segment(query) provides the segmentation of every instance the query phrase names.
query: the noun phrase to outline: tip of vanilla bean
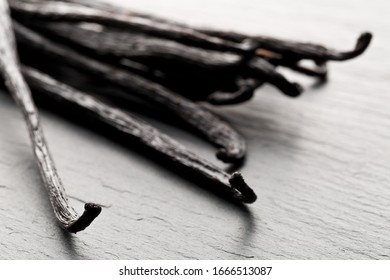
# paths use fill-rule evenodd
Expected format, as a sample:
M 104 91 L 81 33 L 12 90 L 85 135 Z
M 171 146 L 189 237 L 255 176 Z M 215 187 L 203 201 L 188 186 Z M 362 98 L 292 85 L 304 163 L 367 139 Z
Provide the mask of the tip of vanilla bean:
M 292 83 L 292 87 L 290 91 L 289 92 L 289 96 L 292 97 L 297 97 L 301 95 L 301 94 L 304 90 L 304 89 L 300 84 L 296 83 Z
M 99 205 L 92 203 L 86 203 L 84 207 L 85 210 L 81 216 L 74 222 L 69 226 L 66 228 L 69 232 L 74 233 L 76 233 L 83 230 L 89 226 L 97 216 L 101 213 L 102 209 Z
M 257 200 L 257 196 L 253 190 L 247 185 L 242 176 L 241 173 L 236 172 L 231 175 L 231 176 L 229 180 L 231 186 L 240 192 L 241 195 L 240 198 L 244 203 L 252 203 L 256 201 Z
M 361 34 L 357 40 L 355 47 L 353 50 L 346 52 L 342 52 L 338 54 L 335 54 L 333 59 L 336 60 L 342 61 L 351 59 L 356 57 L 360 55 L 366 51 L 371 42 L 373 37 L 372 33 L 368 32 L 365 32 Z
M 221 148 L 216 154 L 217 159 L 218 159 L 226 163 L 235 163 L 242 162 L 244 159 L 245 155 L 245 151 L 246 150 L 234 152 L 236 151 L 230 151 L 224 148 Z
M 357 41 L 355 49 L 355 53 L 358 55 L 362 53 L 367 49 L 371 42 L 373 37 L 372 33 L 368 32 L 363 32 L 359 37 Z

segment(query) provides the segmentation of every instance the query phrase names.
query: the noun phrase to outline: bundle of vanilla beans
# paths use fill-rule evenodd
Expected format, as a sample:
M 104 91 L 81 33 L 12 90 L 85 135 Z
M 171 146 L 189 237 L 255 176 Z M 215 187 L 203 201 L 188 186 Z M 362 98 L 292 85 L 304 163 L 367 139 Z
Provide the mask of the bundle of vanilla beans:
M 276 68 L 284 67 L 318 79 L 327 79 L 327 61 L 342 61 L 354 58 L 363 53 L 370 43 L 372 35 L 366 32 L 361 35 L 352 51 L 341 52 L 315 44 L 295 42 L 260 36 L 248 36 L 244 34 L 214 30 L 193 28 L 183 24 L 150 15 L 137 13 L 94 0 L 0 0 L 0 72 L 7 88 L 23 113 L 28 127 L 36 159 L 55 214 L 63 228 L 75 233 L 86 228 L 101 212 L 100 206 L 93 203 L 86 204 L 84 213 L 80 215 L 70 206 L 46 143 L 30 90 L 36 99 L 44 98 L 55 111 L 66 110 L 69 115 L 77 114 L 115 132 L 132 146 L 141 146 L 177 168 L 177 172 L 191 174 L 201 179 L 204 187 L 239 202 L 252 203 L 256 200 L 256 194 L 244 181 L 240 173 L 229 174 L 203 159 L 160 131 L 121 107 L 114 105 L 118 98 L 111 89 L 119 89 L 122 93 L 119 98 L 131 104 L 140 104 L 160 118 L 172 116 L 219 148 L 216 157 L 226 163 L 236 163 L 242 161 L 246 152 L 245 140 L 234 128 L 200 103 L 204 102 L 214 105 L 230 105 L 243 103 L 252 98 L 256 90 L 267 82 L 289 97 L 297 97 L 302 91 L 301 85 L 288 81 Z M 67 79 L 57 70 L 61 68 L 109 86 L 109 90 L 93 92 L 82 84 L 72 84 L 72 79 Z M 312 61 L 312 68 L 302 65 L 306 60 Z

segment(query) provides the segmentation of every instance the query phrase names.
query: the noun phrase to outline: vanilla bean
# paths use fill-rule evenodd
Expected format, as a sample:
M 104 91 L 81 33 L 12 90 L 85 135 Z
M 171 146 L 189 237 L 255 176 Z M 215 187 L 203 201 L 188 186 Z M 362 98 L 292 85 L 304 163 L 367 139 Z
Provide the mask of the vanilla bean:
M 256 90 L 264 83 L 257 79 L 233 75 L 217 74 L 210 73 L 209 75 L 205 75 L 204 70 L 202 73 L 189 71 L 183 71 L 181 72 L 173 71 L 171 72 L 164 72 L 164 78 L 157 81 L 159 83 L 172 90 L 192 100 L 199 101 L 205 101 L 213 105 L 218 105 L 239 104 L 252 98 Z
M 175 41 L 157 37 L 136 31 L 131 31 L 114 28 L 101 25 L 84 23 L 80 24 L 56 22 L 46 22 L 38 21 L 36 22 L 29 22 L 35 27 L 52 35 L 92 51 L 100 55 L 114 56 L 118 57 L 131 59 L 149 65 L 159 66 L 163 63 L 183 67 L 205 69 L 211 69 L 214 71 L 228 71 L 240 67 L 243 60 L 242 56 L 234 53 L 224 52 L 189 46 Z
M 249 67 L 252 72 L 252 76 L 259 76 L 263 78 L 267 82 L 273 85 L 290 97 L 295 97 L 299 96 L 303 89 L 298 83 L 292 83 L 287 80 L 284 76 L 276 71 L 272 64 L 264 59 L 260 58 L 254 58 L 249 61 Z
M 225 162 L 234 162 L 242 160 L 245 156 L 246 148 L 245 140 L 229 125 L 212 113 L 201 106 L 179 95 L 172 92 L 160 85 L 129 72 L 90 58 L 64 46 L 59 45 L 54 42 L 19 24 L 14 21 L 14 26 L 18 43 L 26 46 L 29 50 L 34 49 L 63 63 L 87 72 L 115 86 L 119 86 L 124 89 L 144 100 L 170 111 L 192 127 L 196 129 L 206 137 L 211 142 L 221 148 L 217 153 L 217 158 Z
M 165 39 L 160 39 L 136 32 L 125 31 L 106 27 L 101 25 L 94 28 L 88 28 L 77 25 L 38 22 L 34 25 L 41 26 L 39 29 L 48 32 L 53 36 L 61 38 L 72 42 L 96 53 L 100 54 L 117 56 L 129 58 L 145 64 L 151 69 L 158 68 L 159 71 L 171 73 L 177 71 L 182 75 L 183 73 L 190 72 L 189 76 L 196 81 L 198 75 L 208 75 L 215 81 L 214 76 L 221 75 L 219 72 L 224 71 L 227 76 L 220 79 L 223 84 L 227 80 L 233 80 L 241 73 L 246 73 L 253 78 L 269 82 L 290 97 L 297 97 L 303 89 L 299 85 L 290 82 L 282 75 L 275 70 L 275 67 L 264 59 L 255 57 L 249 60 L 244 56 L 240 54 L 213 51 L 186 46 L 180 43 Z M 184 78 L 174 76 L 174 87 Z M 211 81 L 203 84 L 210 85 L 214 83 Z M 213 71 L 209 73 L 204 70 Z
M 318 78 L 322 80 L 326 79 L 328 74 L 328 70 L 326 64 L 327 63 L 318 63 L 318 64 L 315 68 L 311 68 L 298 64 L 300 63 L 295 61 L 293 62 L 281 60 L 280 60 L 273 62 L 277 65 L 283 66 L 288 68 L 299 73 L 309 76 Z
M 101 212 L 101 207 L 96 204 L 90 203 L 85 204 L 85 211 L 80 217 L 74 209 L 70 206 L 62 183 L 58 175 L 53 161 L 48 149 L 46 141 L 44 137 L 42 128 L 40 124 L 39 115 L 31 96 L 30 90 L 26 84 L 20 71 L 14 36 L 11 25 L 8 5 L 6 0 L 0 0 L 0 72 L 4 79 L 8 89 L 24 116 L 29 132 L 35 157 L 45 186 L 47 191 L 56 217 L 63 228 L 74 233 L 81 231 L 88 227 L 92 222 Z
M 216 92 L 211 94 L 207 97 L 207 101 L 211 104 L 216 105 L 231 105 L 245 102 L 249 100 L 254 96 L 255 90 L 264 83 L 261 81 L 249 78 L 245 79 L 240 77 L 237 82 L 238 88 L 236 92 L 228 92 L 230 93 L 222 92 Z
M 242 55 L 241 59 L 233 59 L 237 65 L 237 61 L 241 61 L 241 65 L 245 68 L 247 59 L 253 56 L 256 48 L 249 40 L 243 41 L 242 45 L 250 44 L 249 48 L 238 47 L 236 46 L 232 47 L 232 42 L 220 39 L 216 37 L 208 36 L 186 27 L 180 26 L 174 26 L 170 24 L 166 26 L 162 23 L 157 25 L 145 18 L 140 18 L 134 17 L 124 14 L 115 14 L 108 12 L 71 3 L 54 2 L 30 3 L 13 0 L 11 6 L 16 15 L 22 15 L 31 21 L 37 19 L 71 21 L 81 22 L 85 21 L 105 24 L 109 26 L 122 26 L 136 28 L 136 30 L 170 39 L 177 39 L 184 43 L 188 40 L 197 46 L 217 48 L 217 49 L 227 51 L 234 51 Z M 302 89 L 298 84 L 289 82 L 288 80 L 275 70 L 274 66 L 263 59 L 258 58 L 248 63 L 253 75 L 259 75 L 258 78 L 274 85 L 288 96 L 295 97 L 301 93 Z M 176 58 L 180 57 L 185 60 L 191 60 L 196 61 L 196 53 L 187 51 L 176 53 Z M 141 49 L 145 48 L 147 41 L 145 36 L 135 38 L 142 41 Z M 178 44 L 165 42 L 169 45 L 165 48 L 165 52 L 173 46 Z M 164 53 L 164 51 L 161 46 L 156 48 L 160 53 Z M 205 56 L 199 56 L 197 64 L 202 61 Z M 134 26 L 134 22 L 141 23 L 142 26 Z M 219 59 L 226 60 L 226 53 Z M 129 46 L 129 49 L 134 49 L 134 44 Z M 76 36 L 81 40 L 85 36 Z M 195 34 L 197 40 L 193 41 Z M 130 36 L 127 38 L 134 38 L 134 36 Z M 148 29 L 144 29 L 147 24 Z M 168 53 L 171 57 L 173 53 Z M 96 46 L 100 45 L 95 43 Z
M 243 75 L 228 71 L 224 72 L 189 69 L 185 67 L 169 67 L 169 63 L 165 63 L 162 70 L 161 64 L 154 66 L 142 64 L 148 71 L 140 71 L 132 66 L 133 61 L 127 59 L 119 62 L 122 66 L 139 75 L 162 85 L 177 93 L 195 101 L 205 101 L 213 105 L 236 105 L 250 100 L 253 96 L 256 90 L 265 83 L 259 79 L 247 77 Z M 129 69 L 126 63 L 131 63 Z M 115 64 L 115 62 L 110 62 Z
M 152 80 L 192 100 L 207 100 L 208 95 L 217 91 L 237 94 L 236 76 L 241 72 L 242 56 L 226 52 L 220 52 L 187 46 L 177 42 L 152 36 L 137 32 L 130 32 L 95 24 L 83 24 L 40 22 L 35 22 L 30 24 L 36 29 L 49 37 L 68 45 L 83 53 L 125 68 L 148 79 Z M 134 63 L 143 65 L 148 71 L 142 71 L 134 67 Z M 231 103 L 237 103 L 241 100 L 235 96 L 231 96 Z
M 259 48 L 269 50 L 289 58 L 296 59 L 296 60 L 309 59 L 317 62 L 334 61 L 342 61 L 354 58 L 362 54 L 366 50 L 370 43 L 372 38 L 372 34 L 368 32 L 365 32 L 360 35 L 353 50 L 349 51 L 337 51 L 317 44 L 296 42 L 294 41 L 283 40 L 265 36 L 249 36 L 234 32 L 230 32 L 207 30 L 202 30 L 202 32 L 211 36 L 215 36 L 226 40 L 230 40 L 238 43 L 240 42 L 244 42 L 249 39 L 255 41 L 259 44 Z
M 254 52 L 254 46 L 249 42 L 236 43 L 205 34 L 183 26 L 173 26 L 169 24 L 165 25 L 163 23 L 156 25 L 153 21 L 146 18 L 135 17 L 125 14 L 120 14 L 88 7 L 79 4 L 54 1 L 46 1 L 32 2 L 20 0 L 11 0 L 10 3 L 13 15 L 27 18 L 31 20 L 38 19 L 42 19 L 54 21 L 83 22 L 93 22 L 127 29 L 140 31 L 160 37 L 176 40 L 193 45 L 212 49 L 228 51 L 235 51 L 243 53 L 250 51 Z
M 299 42 L 284 40 L 267 36 L 252 36 L 234 32 L 206 29 L 198 28 L 194 28 L 197 32 L 236 43 L 242 43 L 251 40 L 258 43 L 258 48 L 276 52 L 277 54 L 298 60 L 307 59 L 318 62 L 335 61 L 342 61 L 354 58 L 360 55 L 366 50 L 370 43 L 372 38 L 372 34 L 368 32 L 365 32 L 360 35 L 354 49 L 350 51 L 338 51 L 318 44 Z M 152 22 L 156 25 L 162 24 L 167 27 L 191 28 L 187 25 L 176 21 L 170 20 L 153 15 L 132 11 L 123 7 L 117 6 L 97 0 L 63 0 L 72 3 L 77 2 L 85 6 L 100 10 L 108 11 L 112 13 L 120 14 L 130 16 L 134 18 L 146 19 Z
M 226 194 L 235 199 L 245 203 L 253 203 L 256 199 L 256 195 L 253 191 L 244 181 L 240 173 L 235 173 L 230 175 L 191 152 L 174 140 L 160 132 L 152 126 L 128 113 L 114 107 L 110 106 L 86 93 L 74 89 L 64 84 L 59 82 L 47 75 L 39 72 L 32 68 L 24 67 L 23 72 L 28 82 L 35 92 L 43 93 L 50 98 L 59 101 L 61 104 L 66 103 L 72 105 L 73 110 L 81 111 L 86 116 L 90 116 L 114 128 L 119 131 L 125 136 L 129 137 L 133 142 L 137 142 L 151 149 L 170 161 L 178 164 L 209 182 L 209 189 L 221 191 Z

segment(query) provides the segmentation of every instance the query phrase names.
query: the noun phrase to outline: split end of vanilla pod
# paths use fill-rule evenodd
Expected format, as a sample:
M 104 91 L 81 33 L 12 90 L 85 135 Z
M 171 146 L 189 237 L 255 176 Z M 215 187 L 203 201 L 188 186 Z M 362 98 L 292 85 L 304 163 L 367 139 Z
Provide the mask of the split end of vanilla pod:
M 88 227 L 101 212 L 102 210 L 101 206 L 98 205 L 93 203 L 88 203 L 84 205 L 84 211 L 82 215 L 75 221 L 69 225 L 64 227 L 66 230 L 72 233 L 76 233 L 83 230 Z
M 257 196 L 253 190 L 247 185 L 242 176 L 241 173 L 236 172 L 231 175 L 231 176 L 229 180 L 231 187 L 239 191 L 239 193 L 236 198 L 243 202 L 248 204 L 253 203 L 257 200 Z

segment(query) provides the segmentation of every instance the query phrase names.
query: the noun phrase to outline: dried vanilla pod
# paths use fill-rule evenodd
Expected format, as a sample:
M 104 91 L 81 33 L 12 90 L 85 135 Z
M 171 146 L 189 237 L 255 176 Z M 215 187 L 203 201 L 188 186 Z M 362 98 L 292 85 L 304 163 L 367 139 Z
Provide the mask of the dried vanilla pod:
M 96 60 L 81 54 L 65 46 L 60 45 L 46 38 L 22 25 L 14 22 L 14 26 L 18 43 L 30 49 L 33 49 L 45 55 L 48 55 L 59 62 L 88 72 L 97 78 L 102 79 L 108 83 L 119 86 L 132 94 L 146 101 L 159 106 L 173 113 L 201 133 L 212 143 L 221 148 L 216 154 L 217 158 L 225 162 L 235 162 L 240 161 L 244 158 L 246 150 L 246 143 L 242 136 L 237 132 L 227 123 L 205 108 L 175 93 L 152 81 L 143 78 L 130 72 Z
M 190 170 L 196 176 L 200 176 L 207 182 L 210 189 L 215 189 L 228 195 L 240 202 L 249 203 L 253 203 L 256 199 L 256 195 L 252 189 L 244 182 L 240 173 L 228 174 L 222 170 L 191 152 L 174 140 L 160 132 L 147 123 L 132 115 L 117 108 L 110 106 L 88 94 L 77 90 L 58 81 L 49 76 L 29 67 L 24 67 L 23 72 L 29 84 L 34 90 L 35 94 L 43 94 L 62 105 L 66 103 L 71 106 L 75 110 L 80 111 L 87 117 L 91 117 L 112 127 L 119 131 L 132 142 L 140 143 L 155 152 L 161 157 L 167 158 L 170 162 L 179 164 L 186 169 Z
M 45 186 L 56 217 L 63 228 L 70 232 L 75 233 L 83 230 L 90 225 L 95 218 L 100 214 L 101 208 L 99 205 L 92 203 L 85 204 L 85 211 L 81 216 L 70 206 L 63 186 L 61 180 L 58 175 L 52 158 L 49 152 L 40 122 L 39 115 L 32 98 L 29 88 L 25 82 L 20 69 L 12 26 L 12 23 L 8 13 L 9 12 L 6 0 L 0 0 L 0 73 L 5 80 L 6 85 L 13 98 L 22 112 L 26 122 L 32 144 L 35 157 Z
M 277 58 L 279 64 L 291 69 L 310 76 L 316 76 L 322 78 L 326 75 L 324 65 L 329 61 L 343 61 L 355 58 L 363 53 L 368 48 L 373 35 L 369 32 L 363 32 L 359 37 L 353 50 L 349 51 L 339 51 L 317 44 L 278 39 L 268 36 L 252 36 L 236 32 L 199 28 L 192 28 L 201 33 L 236 43 L 248 42 L 248 40 L 254 41 L 258 46 L 256 54 L 262 57 L 275 59 Z M 76 2 L 85 6 L 97 9 L 108 11 L 112 13 L 123 14 L 136 18 L 142 19 L 143 18 L 153 22 L 157 25 L 162 24 L 173 27 L 190 28 L 188 25 L 178 22 L 153 15 L 137 12 L 121 7 L 100 1 L 88 0 L 66 0 L 64 1 L 74 3 Z M 320 67 L 309 69 L 298 64 L 302 60 L 311 60 Z

